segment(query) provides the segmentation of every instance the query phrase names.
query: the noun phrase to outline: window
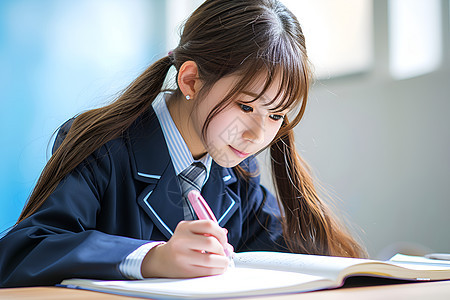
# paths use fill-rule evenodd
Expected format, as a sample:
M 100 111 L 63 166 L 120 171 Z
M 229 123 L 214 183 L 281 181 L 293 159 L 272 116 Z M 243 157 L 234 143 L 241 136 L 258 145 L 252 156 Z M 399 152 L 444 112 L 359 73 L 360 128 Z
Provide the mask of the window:
M 167 35 L 166 46 L 168 51 L 176 47 L 179 42 L 179 38 L 181 34 L 180 30 L 183 28 L 184 22 L 196 8 L 202 4 L 205 0 L 166 0 L 166 37 Z
M 309 57 L 315 68 L 316 77 L 321 78 L 327 78 L 346 75 L 354 73 L 360 73 L 369 70 L 373 62 L 372 39 L 373 41 L 373 9 L 371 0 L 317 0 L 313 1 L 303 0 L 284 0 L 283 2 L 298 18 L 305 35 Z
M 442 60 L 441 0 L 389 0 L 389 42 L 390 72 L 395 79 L 404 79 L 428 73 L 438 68 Z

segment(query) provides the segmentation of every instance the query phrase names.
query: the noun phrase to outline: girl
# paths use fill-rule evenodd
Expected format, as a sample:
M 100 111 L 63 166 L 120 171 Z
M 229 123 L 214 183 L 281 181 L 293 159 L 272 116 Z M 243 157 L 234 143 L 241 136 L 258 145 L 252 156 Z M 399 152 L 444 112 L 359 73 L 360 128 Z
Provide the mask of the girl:
M 66 278 L 77 277 L 108 279 L 155 277 L 192 277 L 224 273 L 229 263 L 225 253 L 230 251 L 267 250 L 357 257 L 365 254 L 362 249 L 343 228 L 317 194 L 307 168 L 294 149 L 293 130 L 304 113 L 311 76 L 302 31 L 294 15 L 276 0 L 208 0 L 196 10 L 186 22 L 178 47 L 152 65 L 130 85 L 116 101 L 107 106 L 82 113 L 62 126 L 53 148 L 54 152 L 44 169 L 16 225 L 0 242 L 0 285 L 5 287 L 55 284 Z M 218 219 L 218 223 L 196 219 L 185 200 L 186 182 L 198 187 Z M 277 198 L 260 185 L 254 156 L 269 146 Z M 175 91 L 163 91 L 163 83 L 168 71 L 173 65 L 177 71 Z

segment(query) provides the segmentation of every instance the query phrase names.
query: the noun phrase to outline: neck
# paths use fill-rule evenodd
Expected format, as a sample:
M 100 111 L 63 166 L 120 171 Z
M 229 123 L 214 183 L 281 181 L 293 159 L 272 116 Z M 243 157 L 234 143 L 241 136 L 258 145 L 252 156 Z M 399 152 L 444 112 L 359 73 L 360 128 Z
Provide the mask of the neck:
M 171 95 L 167 102 L 167 106 L 170 114 L 178 130 L 182 136 L 190 151 L 194 159 L 199 159 L 205 155 L 206 151 L 201 138 L 193 123 L 193 119 L 190 117 L 193 113 L 194 105 L 194 100 L 188 101 L 181 97 L 175 97 L 175 95 Z

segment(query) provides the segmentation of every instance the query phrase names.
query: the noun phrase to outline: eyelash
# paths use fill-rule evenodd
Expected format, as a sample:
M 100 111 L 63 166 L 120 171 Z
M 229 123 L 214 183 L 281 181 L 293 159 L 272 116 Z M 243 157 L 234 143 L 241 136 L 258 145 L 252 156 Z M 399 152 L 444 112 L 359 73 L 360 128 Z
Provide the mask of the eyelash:
M 243 112 L 248 113 L 253 112 L 253 108 L 250 106 L 244 104 L 238 103 L 239 106 Z M 284 116 L 283 115 L 273 114 L 269 116 L 271 117 L 270 118 L 275 121 L 283 120 L 284 118 Z
M 240 107 L 242 111 L 247 112 L 253 112 L 253 108 L 250 106 L 243 104 L 239 104 Z

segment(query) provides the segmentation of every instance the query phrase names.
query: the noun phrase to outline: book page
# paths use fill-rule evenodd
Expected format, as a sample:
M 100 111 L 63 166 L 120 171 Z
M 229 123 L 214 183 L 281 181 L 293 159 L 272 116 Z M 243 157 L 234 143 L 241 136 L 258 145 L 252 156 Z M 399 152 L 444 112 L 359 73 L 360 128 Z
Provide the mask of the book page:
M 372 260 L 352 258 L 325 256 L 273 252 L 255 251 L 253 252 L 247 252 L 237 253 L 234 259 L 236 266 L 241 267 L 271 269 L 302 273 L 328 278 L 334 281 L 337 281 L 341 279 L 340 273 L 344 270 L 352 266 L 370 263 L 372 263 Z
M 400 254 L 395 254 L 388 262 L 397 266 L 412 270 L 421 270 L 426 271 L 430 270 L 439 271 L 450 271 L 450 261 L 431 259 L 419 256 L 415 256 Z
M 222 275 L 185 279 L 149 279 L 129 281 L 93 281 L 81 279 L 66 280 L 61 283 L 65 285 L 88 288 L 112 292 L 124 292 L 130 295 L 145 295 L 178 297 L 205 298 L 258 295 L 300 292 L 332 287 L 332 283 L 328 280 L 315 276 L 303 274 L 270 270 L 266 270 L 242 268 L 231 268 Z
M 425 257 L 408 255 L 398 253 L 398 254 L 394 255 L 390 260 L 389 258 L 389 262 L 398 263 L 396 262 L 415 263 L 419 264 L 436 265 L 440 265 L 445 267 L 445 266 L 450 268 L 450 261 L 444 260 L 430 259 Z

